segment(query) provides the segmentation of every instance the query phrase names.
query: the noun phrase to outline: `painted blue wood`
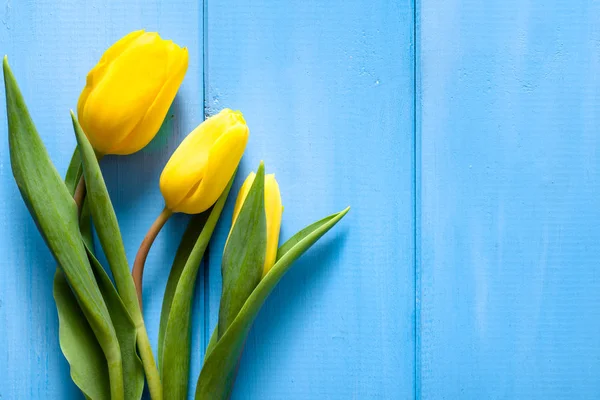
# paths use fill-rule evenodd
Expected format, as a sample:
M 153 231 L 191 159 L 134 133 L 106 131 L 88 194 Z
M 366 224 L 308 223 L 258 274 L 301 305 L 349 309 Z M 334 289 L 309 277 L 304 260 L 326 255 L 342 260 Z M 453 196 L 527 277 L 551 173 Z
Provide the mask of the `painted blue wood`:
M 322 216 L 352 204 L 354 210 L 344 222 L 296 266 L 270 300 L 250 337 L 235 397 L 279 398 L 284 394 L 289 397 L 366 398 L 412 396 L 414 382 L 412 186 L 412 3 L 382 5 L 367 12 L 368 20 L 363 20 L 367 1 L 348 8 L 341 1 L 324 7 L 315 2 L 296 6 L 297 19 L 286 18 L 286 9 L 266 1 L 256 5 L 264 17 L 242 4 L 211 4 L 213 40 L 209 74 L 203 76 L 204 16 L 202 6 L 192 1 L 128 1 L 106 5 L 97 1 L 77 5 L 65 0 L 57 3 L 29 1 L 5 4 L 0 35 L 41 134 L 60 171 L 64 171 L 74 143 L 67 111 L 74 107 L 86 73 L 109 44 L 130 30 L 145 27 L 190 47 L 190 71 L 161 134 L 142 153 L 126 158 L 108 157 L 102 165 L 123 232 L 127 252 L 131 260 L 146 229 L 162 205 L 156 182 L 163 164 L 182 137 L 202 119 L 203 79 L 213 82 L 208 103 L 209 112 L 226 105 L 244 110 L 253 133 L 241 173 L 246 173 L 263 157 L 270 170 L 278 174 L 286 207 L 283 237 Z M 7 143 L 2 142 L 0 244 L 5 255 L 0 266 L 0 318 L 5 329 L 0 330 L 3 360 L 0 364 L 0 396 L 4 398 L 64 398 L 79 397 L 68 377 L 68 368 L 58 348 L 56 316 L 50 289 L 54 265 L 19 197 L 9 170 Z M 146 267 L 144 300 L 150 337 L 155 340 L 160 300 L 171 260 L 186 218 L 176 216 L 157 240 Z M 206 343 L 209 320 L 204 318 L 204 309 L 214 311 L 218 301 L 219 278 L 198 284 L 207 291 L 197 297 L 192 380 L 198 375 L 202 347 Z M 218 273 L 219 255 L 228 226 L 221 223 L 211 271 Z M 392 36 L 402 39 L 390 47 L 385 40 Z M 259 41 L 248 40 L 245 29 L 250 29 Z M 2 133 L 6 138 L 6 121 L 2 112 Z M 229 15 L 231 5 L 240 12 Z
M 599 156 L 600 76 L 600 33 L 598 26 L 600 3 L 592 1 L 530 0 L 488 1 L 455 0 L 442 2 L 420 1 L 419 36 L 420 106 L 419 218 L 420 248 L 420 395 L 424 399 L 590 399 L 600 397 L 600 275 L 597 270 L 600 253 L 600 160 Z
M 145 232 L 164 204 L 158 188 L 158 178 L 164 164 L 181 139 L 203 119 L 203 7 L 197 0 L 129 0 L 121 2 L 108 2 L 97 0 L 82 2 L 66 0 L 57 1 L 9 0 L 0 7 L 0 51 L 7 54 L 37 126 L 53 160 L 61 173 L 65 171 L 75 143 L 68 110 L 74 108 L 87 72 L 96 62 L 106 47 L 129 31 L 142 28 L 160 33 L 189 48 L 189 70 L 169 117 L 158 137 L 141 153 L 127 157 L 110 157 L 102 161 L 102 165 L 124 236 L 128 258 L 132 261 Z M 0 116 L 0 251 L 0 393 L 1 399 L 56 399 L 81 398 L 75 386 L 70 382 L 68 366 L 59 349 L 57 319 L 52 294 L 53 261 L 28 214 L 12 178 L 9 161 L 5 111 Z M 144 293 L 145 315 L 151 339 L 156 349 L 159 316 L 162 296 L 172 259 L 187 218 L 176 215 L 160 235 L 151 253 L 146 267 Z M 199 349 L 205 341 L 203 326 L 203 296 L 197 296 L 193 343 Z M 198 350 L 194 355 L 192 373 L 195 379 L 199 372 L 201 354 Z M 0 106 L 4 111 L 4 94 L 1 95 Z
M 172 112 L 157 139 L 138 156 L 105 159 L 102 164 L 126 241 L 130 260 L 162 202 L 157 183 L 161 168 L 181 138 L 203 119 L 203 96 L 208 114 L 227 106 L 243 110 L 251 129 L 251 139 L 236 185 L 262 158 L 279 179 L 285 207 L 282 239 L 315 219 L 349 205 L 354 206 L 347 219 L 296 264 L 265 305 L 248 340 L 233 397 L 241 399 L 374 398 L 595 398 L 599 396 L 600 344 L 600 279 L 596 271 L 599 251 L 600 189 L 597 127 L 600 54 L 598 49 L 600 6 L 591 1 L 421 1 L 417 10 L 417 81 L 414 77 L 413 2 L 406 0 L 373 4 L 365 0 L 320 2 L 224 1 L 165 0 L 109 2 L 7 0 L 0 9 L 0 50 L 8 54 L 36 123 L 60 171 L 64 172 L 74 144 L 67 111 L 74 107 L 86 73 L 107 46 L 129 30 L 147 27 L 190 47 L 190 69 Z M 53 264 L 12 182 L 6 138 L 0 145 L 0 398 L 14 399 L 77 398 L 78 392 L 68 379 L 68 368 L 58 348 L 56 315 L 51 294 Z M 227 233 L 232 204 L 230 200 L 210 253 L 209 271 L 198 281 L 191 380 L 195 382 L 208 335 L 216 322 L 220 285 L 220 253 Z M 175 216 L 158 239 L 147 264 L 144 297 L 150 336 L 156 342 L 159 309 L 169 266 L 187 217 Z M 4 112 L 0 114 L 0 134 L 7 137 Z
M 250 127 L 250 140 L 234 189 L 235 193 L 245 175 L 264 159 L 267 173 L 276 173 L 284 205 L 282 240 L 317 219 L 350 205 L 353 209 L 342 222 L 294 266 L 268 299 L 248 338 L 232 399 L 396 399 L 413 397 L 414 377 L 413 114 L 413 10 L 411 1 L 373 2 L 366 0 L 348 2 L 344 0 L 287 2 L 264 0 L 249 2 L 240 0 L 208 1 L 206 99 L 209 114 L 227 106 L 242 110 Z M 208 283 L 209 330 L 216 325 L 220 291 L 220 252 L 229 228 L 231 201 L 217 234 L 217 251 L 212 250 Z

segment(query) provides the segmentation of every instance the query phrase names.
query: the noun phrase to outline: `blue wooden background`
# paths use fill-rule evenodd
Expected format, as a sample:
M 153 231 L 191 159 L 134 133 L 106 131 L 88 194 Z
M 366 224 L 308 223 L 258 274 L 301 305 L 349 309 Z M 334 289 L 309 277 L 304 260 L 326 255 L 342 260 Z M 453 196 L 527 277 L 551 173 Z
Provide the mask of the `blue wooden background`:
M 129 157 L 107 157 L 102 164 L 131 260 L 152 219 L 163 207 L 157 182 L 162 168 L 181 139 L 206 116 L 226 106 L 243 110 L 252 133 L 236 185 L 262 159 L 279 180 L 284 204 L 283 240 L 311 221 L 351 204 L 351 214 L 293 267 L 267 301 L 248 339 L 233 399 L 588 399 L 600 397 L 600 133 L 600 3 L 592 0 L 396 0 L 392 1 L 346 0 L 284 2 L 273 0 L 111 0 L 6 0 L 0 4 L 0 52 L 7 53 L 40 132 L 59 170 L 64 173 L 74 145 L 68 110 L 74 108 L 86 74 L 107 46 L 132 29 L 147 28 L 190 48 L 190 66 L 182 88 L 157 138 L 144 151 Z M 51 293 L 54 265 L 18 193 L 10 172 L 5 115 L 0 113 L 0 271 L 0 399 L 49 399 L 80 398 L 58 346 L 56 313 Z M 232 206 L 230 201 L 218 230 L 196 294 L 191 380 L 195 382 L 209 333 L 216 322 L 220 287 L 220 253 L 227 233 Z M 175 216 L 160 235 L 147 264 L 144 289 L 145 315 L 151 338 L 156 342 L 160 306 L 168 271 L 187 217 Z

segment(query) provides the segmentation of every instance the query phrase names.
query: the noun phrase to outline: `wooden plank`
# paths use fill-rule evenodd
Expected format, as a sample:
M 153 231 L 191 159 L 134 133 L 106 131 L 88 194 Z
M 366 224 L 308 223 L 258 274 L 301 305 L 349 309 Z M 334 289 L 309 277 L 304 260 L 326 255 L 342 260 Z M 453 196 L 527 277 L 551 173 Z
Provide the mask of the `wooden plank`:
M 64 172 L 75 144 L 68 111 L 75 106 L 87 72 L 96 62 L 106 47 L 129 31 L 142 28 L 159 33 L 190 49 L 189 71 L 168 120 L 159 136 L 141 153 L 128 157 L 109 157 L 101 163 L 120 222 L 128 256 L 131 263 L 146 230 L 164 205 L 158 187 L 159 173 L 179 141 L 203 119 L 203 7 L 196 0 L 132 0 L 113 2 L 94 0 L 83 2 L 64 0 L 57 1 L 9 0 L 0 7 L 0 40 L 2 51 L 7 53 L 38 128 L 59 171 Z M 68 366 L 59 350 L 56 313 L 52 295 L 53 262 L 27 212 L 12 178 L 9 162 L 5 112 L 0 112 L 0 200 L 0 325 L 0 399 L 57 399 L 76 398 L 80 396 L 70 380 Z M 144 300 L 149 333 L 155 349 L 162 296 L 171 261 L 187 219 L 177 215 L 167 226 L 155 245 L 146 268 Z M 198 349 L 204 341 L 202 326 L 203 297 L 198 296 L 194 344 Z M 200 368 L 200 351 L 195 351 L 192 372 L 195 380 Z M 4 110 L 4 94 L 0 106 Z
M 324 2 L 314 0 L 295 2 L 226 0 L 208 2 L 207 58 L 207 111 L 212 114 L 225 106 L 242 110 L 251 129 L 250 140 L 233 193 L 247 173 L 265 159 L 267 173 L 276 173 L 285 206 L 282 238 L 286 238 L 306 224 L 349 205 L 353 207 L 347 218 L 296 264 L 267 301 L 247 341 L 233 396 L 237 399 L 372 399 L 412 398 L 414 389 L 413 123 L 413 1 L 383 2 L 337 0 Z M 216 325 L 220 292 L 220 253 L 228 231 L 232 204 L 231 200 L 212 248 L 208 283 L 210 319 L 207 331 Z
M 600 17 L 600 3 L 592 1 L 545 1 L 535 0 L 483 1 L 457 0 L 439 2 L 424 0 L 420 4 L 421 160 L 418 166 L 422 179 L 419 189 L 421 274 L 420 383 L 422 399 L 555 399 L 600 397 L 600 275 L 598 271 L 600 220 L 599 96 L 600 34 L 597 22 Z

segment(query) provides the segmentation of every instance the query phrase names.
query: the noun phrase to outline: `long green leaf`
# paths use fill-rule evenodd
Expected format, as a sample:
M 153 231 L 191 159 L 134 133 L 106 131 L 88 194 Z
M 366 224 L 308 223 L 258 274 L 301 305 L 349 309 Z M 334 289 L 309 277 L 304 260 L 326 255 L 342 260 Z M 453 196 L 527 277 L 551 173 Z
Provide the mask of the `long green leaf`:
M 130 314 L 139 314 L 139 305 L 134 284 L 129 267 L 117 219 L 94 151 L 72 111 L 71 114 L 75 132 L 81 156 L 87 192 L 86 198 L 89 203 L 92 216 L 99 240 L 113 275 L 117 289 Z
M 282 258 L 282 257 L 310 234 L 333 219 L 337 217 L 340 213 L 336 213 L 325 217 L 307 226 L 299 231 L 290 238 L 282 245 L 278 248 L 276 260 L 277 261 Z M 341 212 L 347 212 L 347 209 Z
M 338 216 L 343 213 L 342 217 L 349 211 L 349 207 L 341 212 L 333 214 L 323 218 L 322 219 L 311 224 L 299 231 L 290 238 L 282 245 L 279 248 L 277 254 L 276 261 L 278 261 L 289 251 L 309 235 Z M 205 356 L 205 360 L 208 358 L 214 347 L 218 342 L 218 336 L 215 328 L 215 330 L 211 336 L 206 349 Z M 325 229 L 330 229 L 330 227 Z
M 61 269 L 58 265 L 54 276 L 53 293 L 57 309 L 59 321 L 59 340 L 61 349 L 70 366 L 70 373 L 73 381 L 80 389 L 87 398 L 94 400 L 110 400 L 109 379 L 106 360 L 90 326 L 81 310 Z M 82 174 L 81 163 L 78 149 L 75 150 L 66 174 L 65 183 L 71 196 Z M 84 240 L 91 240 L 91 226 L 80 224 Z M 81 221 L 87 221 L 86 214 L 82 212 Z
M 276 260 L 278 260 L 290 250 L 310 234 L 340 214 L 341 213 L 335 213 L 309 225 L 298 232 L 285 242 L 278 250 Z M 218 341 L 218 335 L 216 329 L 211 336 L 206 349 L 205 356 L 205 361 Z M 343 212 L 347 212 L 345 209 Z
M 80 217 L 80 228 L 88 256 L 98 285 L 109 311 L 119 342 L 122 355 L 125 399 L 130 400 L 139 400 L 142 396 L 144 385 L 144 374 L 141 361 L 136 351 L 136 328 L 119 295 L 110 278 L 101 264 L 95 256 L 93 249 L 93 232 L 90 204 L 85 198 Z
M 71 196 L 73 196 L 77 185 L 83 172 L 81 164 L 81 160 L 78 148 L 76 147 L 74 151 L 67 170 L 64 181 L 67 188 Z
M 208 343 L 206 349 L 204 357 L 204 362 L 205 362 L 211 352 L 218 342 L 218 335 L 217 328 L 215 328 L 212 333 Z
M 3 64 L 9 131 L 9 145 L 13 174 L 22 196 L 48 247 L 61 267 L 108 361 L 110 375 L 111 399 L 123 399 L 123 377 L 119 344 L 108 311 L 94 277 L 80 234 L 77 208 L 67 188 L 53 165 L 32 121 L 15 79 L 5 56 Z
M 92 147 L 84 133 L 73 112 L 71 112 L 74 129 L 80 151 L 85 179 L 87 192 L 86 198 L 89 203 L 95 228 L 102 248 L 105 254 L 114 278 L 118 293 L 136 327 L 137 333 L 137 344 L 152 397 L 156 400 L 162 400 L 162 389 L 159 375 L 150 344 L 130 269 L 128 264 L 118 223 L 96 156 Z
M 86 248 L 98 284 L 109 310 L 113 324 L 115 328 L 121 349 L 123 365 L 125 400 L 138 400 L 141 398 L 144 386 L 144 374 L 141 361 L 136 352 L 136 339 L 137 335 L 135 326 L 113 284 L 106 272 L 87 245 Z
M 95 250 L 93 236 L 93 229 L 91 216 L 91 212 L 89 207 L 89 203 L 84 198 L 82 208 L 80 212 L 80 230 L 82 234 L 82 238 L 87 251 L 95 255 Z
M 220 303 L 218 322 L 218 332 L 220 338 L 233 321 L 248 297 L 261 280 L 265 257 L 266 247 L 266 220 L 264 202 L 264 164 L 261 162 L 252 185 L 248 193 L 226 243 L 223 254 L 221 270 L 222 274 L 222 291 Z
M 159 367 L 162 371 L 163 342 L 172 303 L 179 280 L 187 261 L 210 214 L 211 209 L 203 213 L 195 215 L 191 218 L 183 235 L 175 256 L 168 279 L 163 300 L 159 327 L 158 342 L 158 359 Z
M 202 258 L 211 238 L 224 206 L 234 178 L 232 177 L 228 185 L 212 208 L 200 234 L 197 239 L 182 271 L 172 298 L 167 324 L 164 335 L 162 362 L 162 374 L 164 390 L 168 395 L 169 400 L 187 399 L 190 358 L 192 310 L 193 295 L 198 271 Z
M 86 397 L 95 400 L 110 400 L 110 387 L 106 360 L 101 348 L 96 339 L 93 332 L 80 308 L 62 271 L 57 267 L 54 278 L 53 291 L 59 318 L 59 340 L 62 351 L 70 366 L 70 374 L 73 381 L 80 389 Z
M 144 374 L 141 361 L 136 351 L 136 328 L 119 295 L 111 280 L 103 267 L 94 254 L 93 249 L 92 222 L 91 214 L 89 203 L 86 198 L 83 205 L 80 218 L 80 227 L 88 256 L 100 290 L 107 305 L 119 342 L 122 355 L 124 382 L 125 399 L 130 400 L 138 400 L 141 398 L 144 386 Z
M 290 247 L 285 244 L 281 248 L 288 248 L 262 280 L 249 297 L 231 325 L 218 341 L 208 349 L 203 367 L 198 380 L 195 396 L 196 400 L 212 400 L 227 399 L 233 387 L 236 367 L 242 352 L 245 339 L 260 309 L 268 296 L 295 260 L 299 257 L 340 220 L 348 212 L 349 208 L 311 225 L 312 231 L 304 229 L 295 235 L 290 240 L 294 245 Z

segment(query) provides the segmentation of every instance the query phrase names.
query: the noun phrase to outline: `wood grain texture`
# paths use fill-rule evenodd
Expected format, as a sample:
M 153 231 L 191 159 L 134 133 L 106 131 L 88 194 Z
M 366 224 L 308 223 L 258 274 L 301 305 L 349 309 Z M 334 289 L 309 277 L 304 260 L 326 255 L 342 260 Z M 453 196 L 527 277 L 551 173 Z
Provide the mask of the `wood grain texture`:
M 592 1 L 530 0 L 488 1 L 457 0 L 442 2 L 420 1 L 420 137 L 419 188 L 421 276 L 420 372 L 420 398 L 428 399 L 588 399 L 600 397 L 600 276 L 597 269 L 600 252 L 600 164 L 599 151 L 600 81 L 600 33 L 597 22 L 600 17 L 600 3 Z
M 8 0 L 0 4 L 0 51 L 7 54 L 36 124 L 54 162 L 61 173 L 65 171 L 75 144 L 68 110 L 75 107 L 87 73 L 108 46 L 129 31 L 144 28 L 151 31 L 159 31 L 161 35 L 189 48 L 190 60 L 188 73 L 168 118 L 156 139 L 143 152 L 127 157 L 108 157 L 101 163 L 123 233 L 128 259 L 132 261 L 138 246 L 150 224 L 164 206 L 158 187 L 159 175 L 169 156 L 183 137 L 203 119 L 203 7 L 194 0 L 130 0 L 119 2 L 62 0 L 58 1 Z M 8 152 L 6 116 L 4 110 L 0 114 L 0 216 L 0 385 L 0 399 L 64 399 L 81 397 L 69 378 L 69 371 L 58 345 L 58 322 L 52 296 L 53 261 L 24 206 L 12 177 Z M 145 274 L 144 299 L 149 334 L 155 349 L 162 295 L 174 253 L 187 219 L 176 215 L 160 235 L 150 255 Z M 197 296 L 193 342 L 199 349 L 205 341 L 202 326 L 203 297 Z M 192 373 L 195 379 L 199 372 L 201 356 L 200 351 L 194 353 Z M 4 97 L 2 93 L 0 108 L 5 110 Z
M 133 29 L 155 30 L 190 49 L 190 69 L 160 135 L 142 153 L 129 157 L 108 157 L 102 164 L 131 260 L 151 221 L 163 207 L 157 181 L 163 165 L 181 139 L 205 117 L 227 106 L 244 111 L 252 136 L 232 193 L 262 158 L 279 180 L 285 207 L 282 240 L 312 221 L 351 205 L 350 215 L 294 266 L 264 306 L 247 341 L 233 399 L 431 399 L 596 398 L 600 396 L 600 276 L 598 272 L 600 205 L 599 123 L 600 6 L 591 0 L 431 1 L 401 0 L 375 2 L 366 0 L 283 2 L 271 0 L 190 0 L 58 1 L 6 0 L 0 4 L 0 51 L 7 53 L 35 121 L 60 172 L 65 170 L 75 142 L 67 110 L 74 108 L 86 74 L 109 44 Z M 51 292 L 54 265 L 27 212 L 11 176 L 7 140 L 0 143 L 0 399 L 48 399 L 79 398 L 58 345 L 56 313 Z M 198 282 L 193 329 L 192 392 L 208 337 L 217 321 L 220 287 L 220 260 L 233 206 L 232 195 L 210 250 L 209 267 Z M 169 267 L 188 218 L 175 215 L 158 238 L 146 265 L 144 301 L 150 337 L 156 343 L 160 306 Z M 0 111 L 0 134 L 6 138 L 6 116 Z
M 393 399 L 414 397 L 413 118 L 413 10 L 411 1 L 372 2 L 368 1 L 308 1 L 296 2 L 227 0 L 208 1 L 206 103 L 209 114 L 227 106 L 242 110 L 250 127 L 250 140 L 233 193 L 246 175 L 264 159 L 267 173 L 276 173 L 284 205 L 282 239 L 287 238 L 305 225 L 351 204 L 351 213 L 295 265 L 266 302 L 248 338 L 232 399 Z M 211 252 L 208 286 L 209 330 L 216 326 L 220 288 L 220 252 Z M 215 247 L 221 249 L 229 229 L 230 211 L 220 225 Z

